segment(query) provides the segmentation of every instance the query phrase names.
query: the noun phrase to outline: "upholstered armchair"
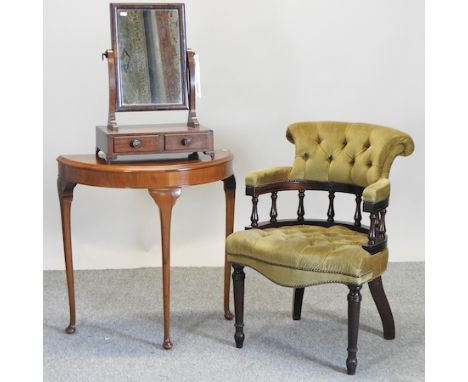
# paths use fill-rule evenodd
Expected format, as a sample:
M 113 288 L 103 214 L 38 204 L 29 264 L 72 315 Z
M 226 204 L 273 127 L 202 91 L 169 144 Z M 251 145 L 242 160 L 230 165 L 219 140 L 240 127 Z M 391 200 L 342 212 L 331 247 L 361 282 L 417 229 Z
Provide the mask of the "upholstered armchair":
M 392 339 L 396 336 L 392 312 L 383 288 L 381 276 L 387 268 L 388 254 L 385 216 L 389 203 L 390 189 L 389 172 L 392 164 L 397 155 L 408 156 L 414 151 L 414 145 L 410 136 L 395 129 L 363 123 L 323 122 L 303 122 L 290 125 L 285 136 L 295 147 L 295 158 L 292 166 L 261 169 L 249 173 L 246 177 L 246 192 L 252 199 L 251 225 L 244 231 L 234 233 L 228 237 L 226 244 L 228 259 L 232 264 L 235 307 L 235 343 L 238 348 L 242 348 L 244 340 L 244 266 L 253 268 L 275 283 L 293 289 L 293 319 L 300 320 L 305 287 L 327 283 L 341 283 L 348 286 L 348 342 L 346 366 L 348 374 L 354 374 L 357 366 L 357 344 L 361 296 L 361 288 L 367 283 L 383 324 L 383 335 L 385 339 Z M 305 219 L 304 195 L 306 190 L 322 190 L 328 192 L 329 201 L 325 219 Z M 290 220 L 279 220 L 277 208 L 278 191 L 298 190 L 297 218 Z M 335 221 L 334 199 L 337 193 L 355 194 L 355 212 L 351 222 Z M 271 207 L 269 221 L 259 222 L 257 203 L 261 194 L 271 194 Z M 362 211 L 370 214 L 369 226 L 362 224 Z

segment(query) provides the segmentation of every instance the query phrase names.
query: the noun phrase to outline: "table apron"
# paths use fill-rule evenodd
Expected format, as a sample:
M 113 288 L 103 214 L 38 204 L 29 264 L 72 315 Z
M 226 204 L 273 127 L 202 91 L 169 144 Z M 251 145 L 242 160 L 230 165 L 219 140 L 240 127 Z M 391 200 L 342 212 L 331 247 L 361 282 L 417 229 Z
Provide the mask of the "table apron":
M 69 182 L 86 185 L 93 186 L 113 188 L 142 188 L 153 189 L 210 183 L 228 178 L 229 176 L 233 175 L 232 161 L 228 161 L 211 167 L 204 167 L 199 169 L 193 168 L 185 170 L 165 171 L 145 171 L 119 172 L 77 168 L 61 163 L 59 163 L 58 170 L 60 177 Z

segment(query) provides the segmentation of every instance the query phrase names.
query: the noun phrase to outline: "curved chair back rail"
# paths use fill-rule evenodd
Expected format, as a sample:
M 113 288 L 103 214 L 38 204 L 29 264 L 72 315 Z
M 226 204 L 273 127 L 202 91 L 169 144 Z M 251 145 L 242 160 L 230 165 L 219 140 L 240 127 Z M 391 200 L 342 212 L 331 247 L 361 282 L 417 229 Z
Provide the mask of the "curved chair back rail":
M 246 226 L 245 229 L 260 228 L 258 229 L 274 228 L 284 226 L 292 226 L 300 224 L 305 225 L 309 225 L 327 227 L 327 228 L 336 225 L 344 226 L 354 231 L 369 234 L 369 226 L 364 225 L 358 226 L 348 222 L 342 221 L 336 221 L 330 222 L 325 219 L 305 219 L 301 222 L 299 224 L 297 219 L 280 219 L 274 222 L 266 221 L 258 222 L 258 226 Z
M 368 227 L 361 225 L 361 206 L 363 187 L 350 184 L 322 182 L 302 180 L 304 181 L 290 181 L 271 183 L 258 186 L 246 186 L 246 195 L 252 196 L 253 206 L 251 221 L 251 227 L 265 228 L 276 227 L 283 225 L 290 225 L 299 224 L 329 226 L 336 224 L 347 226 L 354 230 L 367 233 L 369 231 Z M 304 200 L 305 190 L 317 190 L 328 191 L 329 195 L 329 204 L 327 214 L 327 220 L 305 220 Z M 289 190 L 295 190 L 299 191 L 299 204 L 297 212 L 298 216 L 297 220 L 277 220 L 278 212 L 277 213 L 276 203 L 279 191 L 286 191 Z M 335 222 L 334 217 L 334 197 L 335 192 L 354 194 L 356 197 L 356 211 L 354 217 L 354 223 L 340 222 Z M 272 205 L 270 211 L 270 221 L 259 223 L 257 210 L 258 196 L 267 193 L 271 193 Z
M 251 225 L 246 227 L 246 229 L 257 228 L 262 229 L 301 224 L 329 227 L 336 225 L 340 225 L 359 232 L 367 233 L 369 237 L 369 243 L 362 247 L 371 254 L 384 250 L 387 246 L 387 238 L 384 218 L 388 204 L 388 199 L 383 200 L 376 203 L 364 202 L 364 211 L 371 212 L 370 226 L 361 225 L 362 213 L 361 215 L 362 193 L 365 187 L 350 184 L 302 180 L 295 181 L 290 181 L 271 183 L 258 186 L 246 186 L 246 195 L 252 196 L 252 202 Z M 328 191 L 329 195 L 329 204 L 327 212 L 327 219 L 304 219 L 305 211 L 304 202 L 305 190 L 317 190 Z M 355 195 L 356 207 L 354 215 L 354 223 L 335 221 L 334 216 L 334 206 L 335 192 L 346 193 Z M 297 214 L 297 219 L 277 219 L 278 213 L 276 204 L 279 191 L 297 190 L 299 199 Z M 258 196 L 271 192 L 271 198 L 270 221 L 259 222 L 258 209 Z
M 288 181 L 272 183 L 256 186 L 246 185 L 246 195 L 255 196 L 275 191 L 294 190 L 320 190 L 354 194 L 357 195 L 362 195 L 364 187 L 356 185 L 342 183 L 307 180 L 290 180 Z

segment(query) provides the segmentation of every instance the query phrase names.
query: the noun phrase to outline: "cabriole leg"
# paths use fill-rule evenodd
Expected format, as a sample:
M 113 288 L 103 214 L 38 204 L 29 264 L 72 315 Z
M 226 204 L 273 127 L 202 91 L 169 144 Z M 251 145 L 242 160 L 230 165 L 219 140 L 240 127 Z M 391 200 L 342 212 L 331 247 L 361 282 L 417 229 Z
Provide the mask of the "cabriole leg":
M 173 344 L 170 338 L 170 233 L 172 209 L 177 199 L 181 195 L 181 190 L 180 186 L 175 188 L 161 189 L 149 189 L 148 191 L 159 207 L 161 227 L 162 265 L 163 281 L 163 306 L 164 328 L 164 333 L 163 348 L 168 350 L 172 348 Z
M 233 232 L 234 224 L 235 195 L 236 187 L 236 181 L 234 175 L 233 175 L 223 180 L 224 186 L 225 195 L 226 203 L 226 212 L 225 237 L 229 236 Z M 230 264 L 227 259 L 227 252 L 225 252 L 224 279 L 224 313 L 225 319 L 230 320 L 234 317 L 230 310 L 229 304 L 230 290 Z
M 71 225 L 70 218 L 71 206 L 73 198 L 73 191 L 76 185 L 76 183 L 69 182 L 58 176 L 57 185 L 61 211 L 62 231 L 64 252 L 66 273 L 69 307 L 70 319 L 69 324 L 65 330 L 69 334 L 75 333 L 76 327 L 75 293 L 74 292 L 74 277 L 72 253 L 71 232 Z

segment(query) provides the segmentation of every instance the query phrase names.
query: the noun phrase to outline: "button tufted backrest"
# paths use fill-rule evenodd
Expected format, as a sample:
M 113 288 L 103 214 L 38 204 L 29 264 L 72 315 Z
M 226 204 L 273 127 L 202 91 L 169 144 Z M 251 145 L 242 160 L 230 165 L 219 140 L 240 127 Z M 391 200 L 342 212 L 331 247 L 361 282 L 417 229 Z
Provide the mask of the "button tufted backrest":
M 288 127 L 286 135 L 288 140 L 295 145 L 296 149 L 294 164 L 288 179 L 293 180 L 309 180 L 353 184 L 365 187 L 381 178 L 388 178 L 391 165 L 397 155 L 408 156 L 414 151 L 414 143 L 409 135 L 395 129 L 376 125 L 360 123 L 332 122 L 326 122 L 301 122 L 292 124 Z

